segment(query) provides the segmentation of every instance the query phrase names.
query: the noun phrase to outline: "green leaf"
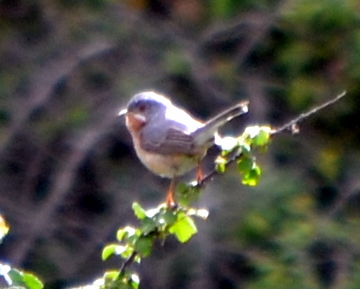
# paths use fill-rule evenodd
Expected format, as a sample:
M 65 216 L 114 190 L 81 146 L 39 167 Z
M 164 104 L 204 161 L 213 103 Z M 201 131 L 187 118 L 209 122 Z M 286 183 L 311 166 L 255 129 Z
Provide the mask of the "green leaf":
M 272 130 L 270 126 L 261 126 L 255 125 L 257 126 L 252 126 L 246 127 L 245 131 L 243 135 L 244 142 L 252 146 L 265 146 L 269 143 Z
M 141 220 L 145 218 L 146 216 L 146 211 L 141 207 L 139 203 L 135 202 L 132 204 L 132 208 L 134 212 L 136 217 Z
M 41 289 L 44 287 L 41 281 L 36 277 L 32 274 L 28 273 L 24 273 L 16 269 L 11 268 L 6 275 L 6 279 L 10 278 L 11 282 L 11 286 L 14 287 L 19 287 L 31 289 Z
M 253 138 L 253 145 L 256 146 L 264 146 L 268 145 L 270 140 L 270 136 L 271 128 L 267 126 L 262 126 L 261 128 L 260 126 L 258 133 Z
M 227 162 L 226 158 L 222 157 L 223 156 L 218 156 L 215 161 L 215 170 L 219 173 L 224 173 L 226 169 L 226 162 Z
M 120 252 L 121 257 L 125 259 L 129 258 L 132 254 L 133 254 L 134 250 L 133 246 L 128 245 L 128 246 L 123 247 L 126 249 L 121 253 Z
M 141 221 L 141 225 L 140 229 L 142 233 L 142 234 L 146 235 L 157 230 L 157 225 L 154 219 L 146 217 Z
M 113 255 L 121 255 L 126 249 L 126 247 L 121 245 L 113 244 L 109 244 L 111 245 L 107 245 L 102 251 L 102 255 L 101 256 L 103 261 L 107 260 L 109 258 Z
M 261 173 L 261 168 L 256 165 L 254 165 L 254 166 L 248 173 L 243 176 L 242 183 L 245 185 L 252 186 L 256 186 L 258 183 Z
M 183 212 L 179 212 L 177 221 L 169 228 L 169 232 L 175 235 L 175 236 L 181 243 L 185 243 L 187 241 L 196 233 L 197 233 L 197 229 L 195 224 L 192 218 L 188 216 L 184 213 Z
M 249 156 L 243 156 L 238 160 L 237 165 L 238 171 L 243 174 L 248 174 L 251 170 L 253 168 L 254 164 L 253 158 Z
M 198 200 L 200 195 L 200 189 L 196 184 L 192 185 L 181 183 L 178 187 L 178 202 L 179 202 L 181 206 L 188 207 L 189 207 L 190 204 Z
M 153 238 L 145 236 L 141 237 L 140 237 L 135 244 L 134 248 L 136 252 L 140 254 L 143 258 L 144 257 L 148 256 L 151 252 L 151 251 L 153 244 Z
M 110 256 L 114 255 L 116 248 L 115 250 L 116 245 L 107 245 L 107 246 L 103 248 L 102 252 L 101 257 L 103 261 L 107 260 Z
M 129 226 L 125 226 L 127 227 L 122 228 L 117 231 L 116 237 L 118 241 L 122 241 L 126 238 L 128 238 L 136 234 L 137 232 L 135 228 Z
M 94 288 L 98 288 L 127 289 L 138 289 L 140 281 L 138 275 L 137 275 L 133 273 L 129 270 L 126 270 L 121 272 L 117 271 L 109 271 L 105 273 L 103 278 L 104 282 L 103 281 L 104 285 L 96 286 L 94 286 Z
M 103 279 L 105 280 L 105 284 L 106 284 L 111 281 L 111 282 L 119 278 L 119 271 L 109 271 L 105 272 Z M 106 286 L 105 287 L 106 289 Z
M 238 156 L 241 152 L 243 155 L 247 155 L 251 154 L 251 149 L 250 145 L 246 143 L 243 141 L 239 142 L 239 149 Z
M 33 275 L 28 273 L 24 273 L 23 276 L 23 281 L 28 288 L 31 289 L 42 289 L 44 286 L 42 282 L 36 277 Z
M 134 289 L 138 289 L 139 288 L 140 280 L 137 274 L 133 274 L 130 276 L 129 283 L 130 287 Z
M 176 213 L 175 211 L 171 209 L 167 209 L 163 214 L 162 216 L 164 223 L 163 225 L 166 226 L 170 226 L 176 222 L 177 216 L 176 218 Z
M 8 273 L 8 277 L 11 279 L 12 283 L 11 285 L 23 285 L 23 273 L 20 271 L 16 269 L 11 268 L 9 272 Z

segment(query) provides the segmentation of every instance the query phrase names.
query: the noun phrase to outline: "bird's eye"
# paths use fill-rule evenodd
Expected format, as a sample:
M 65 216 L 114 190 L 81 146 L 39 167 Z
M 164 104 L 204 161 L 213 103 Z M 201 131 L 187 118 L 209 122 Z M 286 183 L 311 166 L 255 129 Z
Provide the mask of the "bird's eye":
M 146 109 L 146 104 L 142 103 L 140 104 L 139 104 L 138 108 L 140 112 L 144 112 Z

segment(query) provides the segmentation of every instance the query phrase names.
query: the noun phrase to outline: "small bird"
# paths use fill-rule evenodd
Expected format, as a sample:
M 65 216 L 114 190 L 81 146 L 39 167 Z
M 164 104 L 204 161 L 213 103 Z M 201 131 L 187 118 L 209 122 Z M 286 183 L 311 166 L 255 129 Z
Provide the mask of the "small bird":
M 131 135 L 136 153 L 143 164 L 151 171 L 155 174 L 164 177 L 171 178 L 171 183 L 166 198 L 166 206 L 175 206 L 174 190 L 176 177 L 183 175 L 200 164 L 208 149 L 215 143 L 215 139 L 218 138 L 217 129 L 232 119 L 248 111 L 248 101 L 241 102 L 220 113 L 206 122 L 202 122 L 194 118 L 186 111 L 176 106 L 166 97 L 155 92 L 149 91 L 139 93 L 132 97 L 128 103 L 126 108 L 121 110 L 118 115 L 125 115 L 126 119 L 126 125 Z M 199 169 L 198 174 L 198 181 L 201 175 Z

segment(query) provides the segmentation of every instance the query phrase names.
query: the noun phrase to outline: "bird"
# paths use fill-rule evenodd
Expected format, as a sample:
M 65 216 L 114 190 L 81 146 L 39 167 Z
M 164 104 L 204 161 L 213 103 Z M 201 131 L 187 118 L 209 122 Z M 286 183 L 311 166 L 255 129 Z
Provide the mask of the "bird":
M 200 162 L 206 154 L 208 149 L 219 139 L 217 132 L 218 128 L 237 116 L 244 114 L 248 112 L 248 101 L 242 101 L 221 112 L 212 118 L 203 122 L 191 116 L 189 112 L 173 104 L 169 98 L 161 94 L 154 91 L 146 91 L 135 94 L 129 101 L 126 107 L 119 112 L 118 116 L 125 116 L 125 120 L 126 126 L 131 135 L 135 151 L 142 164 L 155 174 L 172 180 L 166 195 L 166 206 L 171 207 L 176 205 L 174 194 L 176 179 L 196 167 L 200 168 Z M 201 177 L 201 171 L 199 168 L 198 173 L 198 182 Z

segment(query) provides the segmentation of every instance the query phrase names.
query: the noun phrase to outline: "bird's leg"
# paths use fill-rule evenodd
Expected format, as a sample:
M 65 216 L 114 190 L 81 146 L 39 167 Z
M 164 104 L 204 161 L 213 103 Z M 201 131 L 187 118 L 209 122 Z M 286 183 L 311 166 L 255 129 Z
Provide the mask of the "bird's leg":
M 201 163 L 202 162 L 198 161 L 197 169 L 197 173 L 196 178 L 197 184 L 200 184 L 201 180 L 202 180 L 204 175 L 203 174 L 202 165 L 201 167 Z
M 175 196 L 174 198 L 175 186 L 176 180 L 175 175 L 171 180 L 170 186 L 167 193 L 166 198 L 166 205 L 167 207 L 171 207 L 175 206 Z

